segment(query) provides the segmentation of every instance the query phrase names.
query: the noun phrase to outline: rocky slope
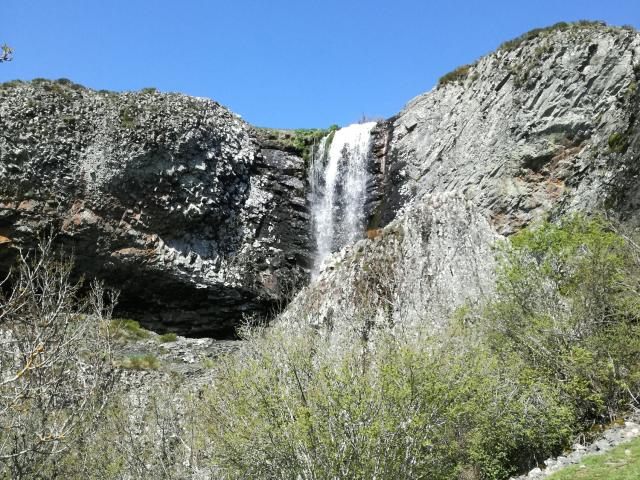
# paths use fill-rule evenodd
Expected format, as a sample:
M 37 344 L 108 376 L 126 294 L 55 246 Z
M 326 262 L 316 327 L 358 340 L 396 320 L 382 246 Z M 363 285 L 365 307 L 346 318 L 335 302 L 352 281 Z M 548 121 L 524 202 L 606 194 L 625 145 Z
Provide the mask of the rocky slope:
M 459 307 L 491 292 L 492 286 L 491 280 L 495 266 L 493 246 L 500 238 L 474 204 L 460 193 L 449 192 L 428 196 L 406 213 L 383 228 L 370 233 L 372 238 L 362 240 L 332 256 L 316 280 L 300 292 L 278 320 L 292 324 L 309 323 L 334 339 L 337 346 L 356 337 L 368 338 L 378 324 L 409 328 L 428 325 L 436 328 Z
M 511 233 L 529 222 L 547 214 L 575 210 L 615 209 L 626 219 L 637 219 L 639 132 L 640 35 L 634 29 L 608 27 L 601 23 L 564 24 L 527 34 L 477 61 L 474 65 L 464 66 L 442 79 L 440 86 L 410 101 L 401 113 L 378 127 L 372 169 L 379 179 L 373 196 L 378 199 L 371 225 L 385 224 L 399 212 L 408 209 L 426 195 L 451 190 L 460 190 L 489 215 L 491 222 L 500 233 Z
M 77 257 L 78 270 L 105 280 L 122 289 L 121 312 L 142 321 L 148 327 L 193 335 L 228 335 L 246 312 L 266 315 L 305 282 L 314 248 L 310 233 L 305 162 L 294 150 L 284 151 L 277 145 L 295 145 L 290 137 L 274 142 L 213 101 L 152 91 L 118 94 L 91 91 L 66 81 L 3 84 L 0 89 L 0 245 L 0 264 L 5 271 L 10 263 L 10 246 L 31 246 L 40 231 L 57 231 L 61 243 Z M 314 304 L 315 316 L 325 324 L 332 311 L 349 312 L 359 287 L 371 288 L 366 267 L 378 259 L 397 305 L 404 292 L 430 292 L 422 302 L 430 321 L 447 314 L 476 293 L 490 290 L 491 253 L 487 244 L 541 217 L 569 212 L 607 209 L 627 222 L 638 224 L 640 149 L 640 35 L 634 29 L 609 27 L 598 23 L 563 24 L 524 35 L 479 60 L 444 77 L 437 87 L 411 101 L 397 116 L 379 123 L 374 130 L 367 203 L 370 237 L 340 253 L 315 285 L 305 290 L 291 308 Z M 384 315 L 399 316 L 395 306 Z M 316 132 L 307 132 L 309 141 L 316 141 Z
M 61 245 L 75 255 L 78 271 L 104 280 L 121 290 L 120 313 L 143 321 L 147 327 L 193 335 L 229 335 L 244 313 L 266 313 L 305 278 L 310 248 L 303 159 L 281 151 L 262 149 L 241 119 L 213 101 L 174 94 L 160 94 L 152 90 L 120 94 L 92 91 L 66 81 L 35 81 L 30 83 L 14 82 L 0 85 L 0 231 L 2 267 L 6 272 L 12 258 L 7 246 L 30 247 L 40 234 L 57 233 Z
M 633 29 L 608 27 L 600 23 L 563 24 L 524 35 L 487 56 L 444 77 L 435 89 L 411 101 L 399 115 L 379 124 L 374 131 L 368 196 L 369 238 L 337 254 L 315 284 L 304 290 L 284 317 L 287 321 L 311 317 L 308 321 L 328 324 L 336 313 L 359 330 L 385 317 L 396 325 L 437 323 L 450 316 L 455 308 L 491 291 L 495 252 L 490 247 L 500 235 L 511 234 L 535 220 L 574 211 L 593 212 L 605 210 L 627 222 L 638 224 L 640 186 L 640 95 L 640 34 Z M 381 288 L 389 298 L 378 300 Z M 363 288 L 370 290 L 364 296 L 357 293 Z

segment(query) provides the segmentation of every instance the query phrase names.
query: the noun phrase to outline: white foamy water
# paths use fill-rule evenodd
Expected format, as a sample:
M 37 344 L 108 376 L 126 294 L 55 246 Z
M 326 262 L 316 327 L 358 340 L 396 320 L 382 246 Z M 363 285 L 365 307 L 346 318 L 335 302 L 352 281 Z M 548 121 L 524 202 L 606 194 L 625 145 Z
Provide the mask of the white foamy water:
M 331 135 L 324 139 L 313 157 L 310 173 L 312 221 L 317 248 L 315 257 L 313 275 L 317 274 L 323 262 L 329 254 L 364 236 L 364 207 L 366 199 L 367 164 L 370 148 L 371 130 L 375 126 L 375 122 L 360 124 L 354 124 L 336 131 L 331 140 Z

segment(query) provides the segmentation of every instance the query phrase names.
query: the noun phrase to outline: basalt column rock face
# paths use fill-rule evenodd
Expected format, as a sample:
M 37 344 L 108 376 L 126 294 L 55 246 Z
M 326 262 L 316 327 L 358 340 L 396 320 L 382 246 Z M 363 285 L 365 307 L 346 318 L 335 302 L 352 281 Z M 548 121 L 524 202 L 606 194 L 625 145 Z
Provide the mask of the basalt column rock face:
M 470 66 L 463 67 L 432 90 L 412 100 L 397 116 L 379 124 L 375 131 L 372 170 L 379 172 L 371 224 L 384 225 L 427 195 L 454 190 L 462 192 L 485 212 L 498 232 L 508 234 L 541 217 L 575 210 L 594 211 L 607 207 L 629 221 L 637 217 L 640 186 L 638 179 L 639 136 L 640 34 L 631 28 L 617 28 L 591 22 L 546 29 L 507 44 Z
M 39 234 L 55 231 L 59 243 L 75 255 L 78 272 L 104 280 L 121 291 L 120 312 L 142 321 L 149 327 L 193 335 L 227 335 L 245 314 L 269 312 L 285 293 L 297 288 L 306 278 L 311 249 L 306 201 L 304 161 L 296 156 L 282 152 L 261 149 L 244 121 L 213 101 L 152 91 L 119 94 L 92 91 L 66 81 L 35 81 L 31 83 L 13 82 L 0 86 L 0 232 L 3 271 L 9 269 L 11 247 L 32 247 Z

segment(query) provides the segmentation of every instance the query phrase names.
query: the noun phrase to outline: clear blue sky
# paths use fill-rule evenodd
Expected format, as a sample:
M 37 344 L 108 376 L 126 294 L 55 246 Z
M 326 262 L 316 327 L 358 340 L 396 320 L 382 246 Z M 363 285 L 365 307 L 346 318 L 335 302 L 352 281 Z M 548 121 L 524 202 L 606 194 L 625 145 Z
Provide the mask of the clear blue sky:
M 305 127 L 325 127 L 333 123 L 345 125 L 358 120 L 361 115 L 387 117 L 397 113 L 409 99 L 432 88 L 439 76 L 494 49 L 497 45 L 530 29 L 563 20 L 600 19 L 615 25 L 629 24 L 640 28 L 640 0 L 488 0 L 484 1 L 442 0 L 438 1 L 418 0 L 225 0 L 2 0 L 0 11 L 0 41 L 15 47 L 15 61 L 0 65 L 0 80 L 64 77 L 96 89 L 133 90 L 153 86 L 159 89 L 213 98 L 256 125 L 286 128 Z

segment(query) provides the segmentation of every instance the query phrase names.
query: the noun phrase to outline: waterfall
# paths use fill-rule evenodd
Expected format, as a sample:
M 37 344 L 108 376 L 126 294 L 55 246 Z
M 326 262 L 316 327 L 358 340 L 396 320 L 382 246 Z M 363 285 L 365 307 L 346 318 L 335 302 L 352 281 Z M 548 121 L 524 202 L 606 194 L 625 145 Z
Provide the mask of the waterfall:
M 364 207 L 366 199 L 367 163 L 370 150 L 371 131 L 376 122 L 354 124 L 336 131 L 324 138 L 313 156 L 309 176 L 311 188 L 311 207 L 313 230 L 317 248 L 314 262 L 313 277 L 317 274 L 325 258 L 331 253 L 364 236 Z

